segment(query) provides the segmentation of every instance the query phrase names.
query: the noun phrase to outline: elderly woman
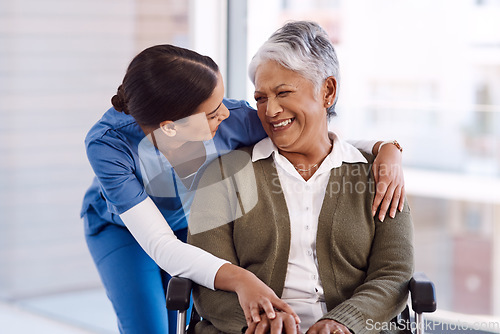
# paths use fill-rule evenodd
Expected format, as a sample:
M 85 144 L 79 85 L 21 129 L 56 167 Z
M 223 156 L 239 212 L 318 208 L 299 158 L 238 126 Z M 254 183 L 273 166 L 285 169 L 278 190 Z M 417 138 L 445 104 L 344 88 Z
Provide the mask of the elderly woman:
M 407 296 L 407 286 L 413 270 L 412 224 L 408 206 L 384 223 L 372 215 L 371 208 L 375 191 L 371 156 L 364 154 L 328 130 L 328 117 L 333 114 L 338 94 L 338 61 L 333 47 L 325 31 L 314 22 L 290 22 L 272 35 L 259 50 L 250 64 L 249 73 L 254 84 L 259 118 L 268 136 L 252 147 L 230 153 L 211 164 L 200 183 L 191 211 L 189 242 L 254 273 L 292 307 L 302 320 L 298 329 L 290 315 L 281 312 L 273 319 L 266 318 L 246 328 L 245 318 L 234 293 L 197 287 L 194 294 L 196 307 L 205 320 L 195 328 L 201 333 L 239 333 L 243 331 L 261 333 L 293 333 L 300 331 L 311 333 L 369 333 L 368 323 L 388 322 L 403 309 Z

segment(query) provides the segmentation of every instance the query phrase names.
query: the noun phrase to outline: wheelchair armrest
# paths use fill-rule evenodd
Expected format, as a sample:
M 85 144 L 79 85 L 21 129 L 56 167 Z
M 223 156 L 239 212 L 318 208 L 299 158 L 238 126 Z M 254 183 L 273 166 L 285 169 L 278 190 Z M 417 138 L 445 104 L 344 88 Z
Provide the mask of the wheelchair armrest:
M 410 282 L 409 287 L 410 289 L 412 305 L 412 309 L 419 314 L 426 312 L 430 313 L 435 311 L 437 306 L 436 303 L 435 288 L 433 283 L 424 273 L 420 272 L 415 272 Z
M 188 279 L 184 278 L 176 277 L 172 277 L 169 282 L 167 288 L 166 303 L 166 307 L 170 310 L 185 311 L 189 308 L 190 304 L 190 298 L 192 286 L 192 281 Z

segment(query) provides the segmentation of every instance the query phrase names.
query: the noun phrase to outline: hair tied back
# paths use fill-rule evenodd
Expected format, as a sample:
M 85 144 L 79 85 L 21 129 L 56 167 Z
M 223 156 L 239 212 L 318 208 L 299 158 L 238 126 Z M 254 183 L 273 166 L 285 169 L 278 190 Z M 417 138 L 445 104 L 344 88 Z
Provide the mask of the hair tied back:
M 126 99 L 123 87 L 120 85 L 117 90 L 117 94 L 112 97 L 111 101 L 113 106 L 115 110 L 129 114 L 127 106 L 127 99 Z

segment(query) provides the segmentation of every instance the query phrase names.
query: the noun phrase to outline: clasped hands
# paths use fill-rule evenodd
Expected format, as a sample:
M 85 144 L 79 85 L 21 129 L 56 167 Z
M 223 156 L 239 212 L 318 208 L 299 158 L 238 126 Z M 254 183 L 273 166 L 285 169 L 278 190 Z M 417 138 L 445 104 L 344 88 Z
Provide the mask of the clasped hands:
M 289 334 L 296 334 L 303 333 L 300 328 L 300 324 L 297 323 L 294 316 L 286 312 L 276 311 L 273 319 L 269 318 L 266 313 L 260 315 L 261 320 L 258 322 L 251 322 L 248 327 L 245 333 L 248 334 L 280 334 L 284 333 Z M 317 322 L 307 330 L 306 334 L 350 334 L 351 332 L 343 325 L 333 320 L 325 319 Z

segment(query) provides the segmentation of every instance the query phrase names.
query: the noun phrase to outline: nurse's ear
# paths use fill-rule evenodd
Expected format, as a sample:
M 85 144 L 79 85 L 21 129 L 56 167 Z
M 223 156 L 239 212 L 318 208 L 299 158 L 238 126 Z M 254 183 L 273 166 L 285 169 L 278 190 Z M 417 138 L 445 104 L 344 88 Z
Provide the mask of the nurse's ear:
M 168 120 L 161 123 L 160 124 L 160 128 L 162 132 L 166 135 L 170 137 L 174 137 L 177 134 L 176 129 L 175 123 L 172 121 Z

